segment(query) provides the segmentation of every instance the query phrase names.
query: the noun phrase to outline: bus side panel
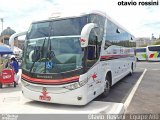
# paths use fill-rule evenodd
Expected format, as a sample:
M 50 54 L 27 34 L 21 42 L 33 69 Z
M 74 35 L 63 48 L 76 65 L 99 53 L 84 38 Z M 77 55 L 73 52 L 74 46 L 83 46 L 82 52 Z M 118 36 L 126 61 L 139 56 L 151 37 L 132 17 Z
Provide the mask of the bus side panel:
M 160 45 L 150 45 L 152 46 L 147 46 L 147 57 L 148 61 L 160 61 Z
M 87 100 L 90 101 L 92 100 L 101 94 L 104 90 L 104 79 L 105 81 L 104 77 L 105 75 L 104 71 L 105 72 L 103 68 L 102 69 L 102 64 L 99 60 L 93 67 L 88 70 L 87 75 L 88 77 L 87 90 L 88 91 Z
M 153 51 L 149 51 L 147 55 L 148 55 L 148 61 L 160 61 L 160 53 L 157 51 L 151 52 Z
M 146 53 L 144 52 L 140 53 L 136 53 L 136 56 L 137 60 L 146 60 Z

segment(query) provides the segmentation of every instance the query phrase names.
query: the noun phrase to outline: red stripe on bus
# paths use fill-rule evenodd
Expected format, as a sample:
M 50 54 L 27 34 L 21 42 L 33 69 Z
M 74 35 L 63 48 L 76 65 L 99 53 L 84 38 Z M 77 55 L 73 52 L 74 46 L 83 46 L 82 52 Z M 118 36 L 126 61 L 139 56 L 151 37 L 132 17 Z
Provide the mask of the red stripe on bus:
M 46 79 L 32 78 L 23 74 L 22 75 L 22 79 L 23 77 L 26 81 L 36 83 L 50 84 L 59 84 L 66 83 L 75 82 L 79 80 L 79 76 L 69 77 L 71 78 L 58 79 L 54 80 L 56 79 Z
M 101 56 L 101 59 L 106 59 L 117 58 L 128 57 L 132 55 L 104 55 L 106 56 Z

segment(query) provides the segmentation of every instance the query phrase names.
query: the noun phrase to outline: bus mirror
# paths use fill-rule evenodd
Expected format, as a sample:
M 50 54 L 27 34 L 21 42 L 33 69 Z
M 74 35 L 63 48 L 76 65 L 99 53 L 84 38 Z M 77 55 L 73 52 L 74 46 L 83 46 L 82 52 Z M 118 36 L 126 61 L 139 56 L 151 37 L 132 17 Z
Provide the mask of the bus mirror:
M 11 36 L 9 39 L 9 46 L 10 44 L 12 51 L 14 47 L 14 42 L 15 38 L 21 36 L 26 35 L 27 31 L 19 33 L 15 33 L 12 35 Z
M 90 33 L 93 28 L 97 27 L 97 24 L 93 23 L 89 23 L 87 24 L 82 28 L 80 41 L 81 45 L 81 47 L 87 47 L 88 45 L 89 37 Z

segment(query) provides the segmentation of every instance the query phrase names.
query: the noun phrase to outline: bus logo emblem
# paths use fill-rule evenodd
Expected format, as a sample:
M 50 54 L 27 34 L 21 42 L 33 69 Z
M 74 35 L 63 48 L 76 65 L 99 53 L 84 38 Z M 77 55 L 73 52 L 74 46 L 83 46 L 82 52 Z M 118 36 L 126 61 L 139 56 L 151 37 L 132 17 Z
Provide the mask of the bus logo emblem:
M 97 77 L 97 74 L 95 73 L 91 76 L 94 81 Z
M 42 95 L 39 96 L 39 98 L 40 100 L 49 101 L 51 100 L 51 97 L 46 95 L 48 94 L 48 93 L 46 88 L 44 86 L 42 89 L 42 93 L 41 91 Z
M 84 39 L 80 39 L 80 42 L 85 42 L 87 40 Z

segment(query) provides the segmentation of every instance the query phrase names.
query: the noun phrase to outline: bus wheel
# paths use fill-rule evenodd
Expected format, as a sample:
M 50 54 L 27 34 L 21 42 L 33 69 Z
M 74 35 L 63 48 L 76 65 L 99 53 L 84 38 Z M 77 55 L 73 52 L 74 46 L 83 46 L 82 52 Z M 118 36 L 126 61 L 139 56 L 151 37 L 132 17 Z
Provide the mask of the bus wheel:
M 131 66 L 131 70 L 129 74 L 131 77 L 133 73 L 133 62 Z
M 111 84 L 110 83 L 110 79 L 108 75 L 106 77 L 106 83 L 104 87 L 104 92 L 102 93 L 102 97 L 107 97 L 108 94 L 110 90 Z
M 2 83 L 0 83 L 0 88 L 2 88 Z
M 138 61 L 139 61 L 138 57 L 137 60 Z

